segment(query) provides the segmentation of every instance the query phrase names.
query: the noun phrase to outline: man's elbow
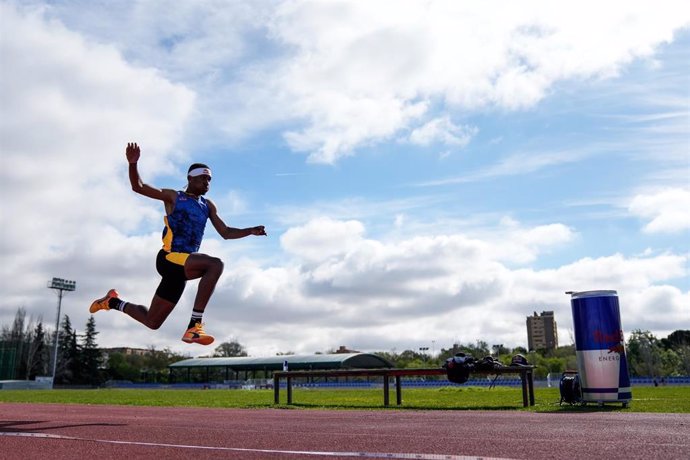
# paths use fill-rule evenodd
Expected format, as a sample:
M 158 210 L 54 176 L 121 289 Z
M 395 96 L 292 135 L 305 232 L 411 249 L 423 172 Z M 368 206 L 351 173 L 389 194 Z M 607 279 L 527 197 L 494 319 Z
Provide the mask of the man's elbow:
M 231 228 L 228 227 L 224 233 L 222 235 L 225 240 L 233 239 L 237 239 L 243 237 L 237 229 Z

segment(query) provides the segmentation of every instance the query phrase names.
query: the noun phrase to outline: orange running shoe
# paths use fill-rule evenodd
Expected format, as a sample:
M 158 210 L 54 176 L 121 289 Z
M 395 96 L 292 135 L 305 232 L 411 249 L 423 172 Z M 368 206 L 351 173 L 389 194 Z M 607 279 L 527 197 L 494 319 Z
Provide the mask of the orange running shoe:
M 214 337 L 205 333 L 202 323 L 198 322 L 194 326 L 188 329 L 183 336 L 181 340 L 187 343 L 197 343 L 203 345 L 208 345 L 214 342 Z
M 105 296 L 94 301 L 89 308 L 89 313 L 93 314 L 100 310 L 110 310 L 109 303 L 110 298 L 118 298 L 119 296 L 118 292 L 114 289 L 110 289 Z

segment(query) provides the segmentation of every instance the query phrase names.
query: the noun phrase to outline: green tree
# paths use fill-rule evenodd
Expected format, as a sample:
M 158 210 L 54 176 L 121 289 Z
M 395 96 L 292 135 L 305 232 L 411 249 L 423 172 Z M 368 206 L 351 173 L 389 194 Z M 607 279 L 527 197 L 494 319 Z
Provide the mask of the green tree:
M 679 361 L 679 367 L 678 371 L 679 375 L 683 375 L 685 376 L 690 375 L 690 346 L 680 346 L 676 351 Z
M 139 363 L 132 364 L 128 357 L 122 353 L 117 352 L 109 354 L 108 359 L 108 364 L 107 373 L 110 380 L 125 380 L 134 382 L 139 380 L 141 367 Z
M 661 346 L 659 351 L 661 359 L 661 376 L 677 376 L 681 375 L 679 371 L 681 367 L 681 360 L 679 356 L 676 351 L 671 349 L 667 350 L 663 349 Z
M 547 376 L 549 373 L 554 374 L 560 374 L 566 370 L 566 358 L 549 357 L 551 358 L 544 358 L 543 366 L 545 369 Z
M 94 385 L 100 385 L 103 379 L 101 374 L 102 358 L 102 354 L 97 345 L 96 338 L 97 334 L 94 317 L 92 314 L 87 321 L 85 334 L 82 339 L 80 354 L 80 374 L 79 383 Z
M 155 347 L 151 347 L 144 352 L 125 353 L 117 352 L 112 352 L 108 354 L 105 363 L 106 368 L 104 373 L 106 380 L 125 380 L 137 383 L 167 383 L 169 380 L 169 364 L 188 358 L 189 357 L 173 352 L 168 348 L 161 350 L 156 350 Z
M 398 354 L 394 351 L 387 352 L 383 351 L 379 352 L 375 352 L 376 355 L 390 362 L 395 366 L 397 367 Z
M 31 336 L 31 340 L 29 345 L 26 364 L 27 368 L 27 378 L 33 380 L 37 376 L 45 376 L 49 374 L 50 356 L 50 344 L 49 339 L 43 328 L 43 323 L 39 320 L 35 327 Z
M 630 372 L 632 376 L 659 376 L 664 375 L 662 352 L 662 348 L 659 341 L 650 331 L 633 330 L 629 338 L 626 347 L 626 351 Z
M 55 383 L 62 384 L 72 384 L 79 379 L 79 363 L 80 359 L 76 331 L 72 329 L 71 321 L 68 315 L 65 315 L 60 328 L 59 335 L 57 363 L 55 375 Z
M 496 357 L 503 357 L 507 356 L 511 354 L 511 350 L 503 345 L 501 344 L 497 344 L 499 345 L 493 345 L 492 348 L 492 354 Z
M 11 326 L 3 325 L 0 329 L 0 338 L 2 353 L 1 359 L 4 378 L 19 379 L 32 379 L 39 375 L 47 375 L 47 370 L 49 366 L 49 339 L 43 328 L 42 320 L 35 321 L 31 318 L 27 319 L 25 309 L 19 307 Z
M 491 354 L 488 343 L 484 341 L 478 340 L 474 343 L 463 344 L 455 343 L 451 348 L 447 349 L 441 348 L 441 351 L 439 355 L 439 360 L 442 361 L 459 353 L 463 353 L 472 356 L 476 359 L 481 359 Z
M 81 344 L 79 343 L 79 339 L 76 328 L 68 340 L 69 348 L 69 353 L 71 357 L 69 361 L 69 367 L 72 378 L 70 383 L 77 384 L 84 384 L 82 363 Z
M 423 367 L 423 363 L 426 357 L 421 353 L 416 351 L 410 350 L 405 350 L 397 356 L 396 363 L 397 367 L 404 368 Z
M 667 338 L 660 340 L 665 349 L 670 349 L 675 350 L 679 349 L 683 347 L 690 347 L 690 330 L 676 330 L 670 334 Z
M 217 347 L 216 347 L 214 352 L 213 357 L 243 357 L 248 356 L 245 347 L 238 342 L 233 340 L 229 342 L 223 342 Z
M 26 378 L 26 361 L 28 338 L 25 330 L 26 318 L 26 313 L 25 309 L 20 307 L 17 311 L 11 327 L 3 326 L 0 332 L 0 339 L 3 343 L 3 354 L 7 354 L 6 363 L 6 378 L 13 379 Z
M 149 348 L 147 353 L 141 356 L 142 368 L 140 377 L 142 381 L 149 383 L 154 383 L 167 382 L 169 375 L 168 365 L 186 358 L 179 354 L 172 352 L 169 347 L 162 350 L 156 350 L 153 346 Z
M 690 330 L 676 330 L 667 337 L 659 340 L 649 331 L 634 330 L 631 335 L 625 347 L 632 376 L 669 376 L 690 375 Z

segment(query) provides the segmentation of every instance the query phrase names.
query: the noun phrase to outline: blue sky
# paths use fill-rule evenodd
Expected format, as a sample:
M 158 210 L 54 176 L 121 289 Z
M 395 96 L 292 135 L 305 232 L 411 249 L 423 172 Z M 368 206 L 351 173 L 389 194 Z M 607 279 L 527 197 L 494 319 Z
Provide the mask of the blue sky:
M 219 341 L 237 339 L 254 355 L 325 351 L 342 345 L 365 351 L 438 348 L 481 340 L 513 346 L 526 346 L 525 317 L 534 311 L 555 310 L 562 345 L 573 342 L 568 290 L 618 290 L 624 330 L 647 329 L 660 336 L 690 325 L 690 178 L 690 8 L 683 2 L 578 2 L 577 8 L 551 2 L 327 2 L 323 1 L 253 2 L 201 1 L 134 1 L 122 3 L 2 1 L 2 117 L 0 124 L 3 188 L 10 199 L 3 203 L 1 325 L 10 323 L 18 307 L 52 325 L 55 318 L 55 295 L 43 286 L 53 276 L 77 280 L 78 290 L 65 298 L 64 311 L 83 330 L 90 301 L 115 286 L 126 300 L 147 304 L 159 281 L 153 263 L 162 227 L 162 206 L 129 191 L 123 147 L 132 140 L 142 145 L 140 171 L 145 181 L 166 188 L 183 188 L 187 164 L 201 160 L 213 166 L 214 178 L 210 195 L 226 222 L 239 227 L 265 224 L 269 237 L 221 242 L 210 225 L 202 251 L 222 257 L 227 267 L 204 319 Z M 180 343 L 196 285 L 191 282 L 180 304 L 160 331 L 150 331 L 114 311 L 96 315 L 100 346 L 168 347 L 195 356 L 210 351 Z

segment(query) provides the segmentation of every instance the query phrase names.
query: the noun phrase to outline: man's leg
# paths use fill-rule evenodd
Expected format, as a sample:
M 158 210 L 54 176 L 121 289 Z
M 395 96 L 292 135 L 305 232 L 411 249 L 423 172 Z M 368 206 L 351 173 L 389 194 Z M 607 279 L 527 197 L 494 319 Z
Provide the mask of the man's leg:
M 155 294 L 149 308 L 142 305 L 139 305 L 127 302 L 122 306 L 122 311 L 137 321 L 154 330 L 159 328 L 164 322 L 175 307 L 175 303 L 169 301 L 162 298 Z
M 91 314 L 101 310 L 117 309 L 124 312 L 134 319 L 152 329 L 158 329 L 171 313 L 182 294 L 186 280 L 200 279 L 189 326 L 182 338 L 184 342 L 208 345 L 214 341 L 213 337 L 205 333 L 201 324 L 202 316 L 208 302 L 223 271 L 223 263 L 219 258 L 197 253 L 188 255 L 184 261 L 184 267 L 174 261 L 168 260 L 165 253 L 160 252 L 157 261 L 157 268 L 162 277 L 161 283 L 153 298 L 149 308 L 144 306 L 122 301 L 114 289 L 110 290 L 103 298 L 95 300 L 90 307 Z M 166 298 L 174 299 L 174 302 Z
M 110 289 L 105 297 L 95 300 L 92 304 L 89 311 L 93 314 L 100 310 L 110 310 L 112 309 L 122 311 L 137 321 L 152 329 L 158 329 L 167 318 L 174 308 L 177 303 L 164 299 L 156 294 L 154 296 L 150 307 L 127 302 L 119 298 L 119 295 L 115 289 Z
M 184 272 L 187 280 L 200 279 L 196 296 L 188 328 L 181 340 L 188 343 L 198 343 L 204 345 L 209 345 L 214 341 L 214 337 L 206 333 L 202 324 L 202 319 L 205 309 L 223 270 L 223 264 L 220 259 L 203 254 L 197 253 L 188 255 L 184 265 Z
M 203 313 L 222 273 L 224 268 L 223 262 L 218 258 L 199 253 L 189 254 L 184 266 L 186 278 L 190 280 L 200 278 L 197 292 L 194 303 L 193 311 Z
M 167 259 L 168 253 L 160 251 L 156 260 L 156 268 L 161 276 L 161 280 L 149 307 L 121 300 L 117 291 L 112 288 L 104 297 L 94 301 L 89 310 L 92 314 L 100 310 L 106 310 L 115 309 L 123 312 L 137 321 L 152 329 L 158 329 L 168 317 L 181 297 L 185 288 L 186 278 L 183 265 L 185 263 Z

